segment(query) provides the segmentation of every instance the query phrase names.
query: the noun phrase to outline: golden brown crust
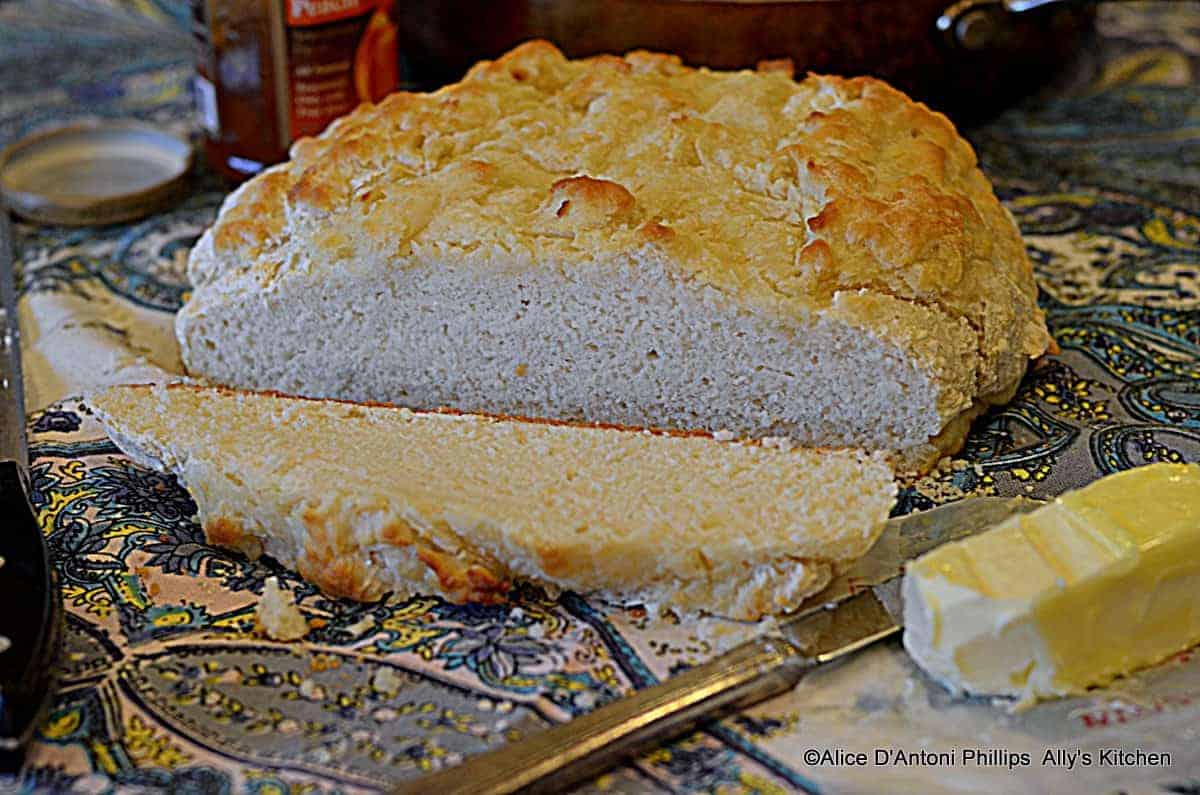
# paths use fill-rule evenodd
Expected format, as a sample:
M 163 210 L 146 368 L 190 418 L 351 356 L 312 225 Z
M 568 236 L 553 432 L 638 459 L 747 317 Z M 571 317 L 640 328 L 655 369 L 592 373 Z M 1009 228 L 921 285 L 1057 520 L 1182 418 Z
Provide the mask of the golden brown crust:
M 241 523 L 227 517 L 216 517 L 206 524 L 204 528 L 207 540 L 213 544 L 228 547 L 235 547 L 248 535 Z
M 360 541 L 354 533 L 355 519 L 371 513 L 387 513 L 388 506 L 383 503 L 350 506 L 336 503 L 320 508 L 310 507 L 303 509 L 302 518 L 305 530 L 303 553 L 295 566 L 304 578 L 316 584 L 328 595 L 360 601 L 372 601 L 384 596 L 384 586 L 370 571 L 369 556 L 364 557 Z M 380 531 L 380 540 L 397 548 L 412 546 L 417 559 L 433 572 L 446 596 L 450 601 L 492 603 L 503 600 L 509 588 L 509 581 L 481 558 L 471 557 L 465 560 L 442 551 L 418 536 L 411 526 L 399 519 L 392 519 Z
M 341 505 L 322 508 L 308 507 L 301 512 L 305 531 L 303 552 L 296 562 L 296 570 L 307 580 L 315 584 L 330 596 L 361 601 L 374 601 L 385 595 L 384 586 L 373 573 L 353 532 L 353 515 L 364 513 L 363 507 L 349 512 Z M 416 558 L 434 574 L 446 597 L 456 603 L 478 602 L 488 604 L 504 601 L 511 586 L 510 578 L 499 572 L 495 563 L 478 558 L 463 559 L 439 550 L 425 541 L 404 520 L 394 519 L 380 529 L 379 538 L 384 543 L 397 548 L 413 547 Z M 248 530 L 240 519 L 218 515 L 204 520 L 204 529 L 209 543 L 245 552 L 248 546 L 261 550 L 260 539 Z M 381 504 L 367 507 L 384 512 L 387 506 Z
M 280 198 L 290 183 L 290 178 L 285 170 L 269 171 L 245 184 L 240 191 L 240 200 L 228 205 L 228 209 L 222 215 L 220 223 L 213 226 L 213 247 L 219 251 L 237 251 L 248 258 L 256 256 L 264 246 L 284 232 L 284 218 Z
M 218 516 L 203 521 L 203 529 L 207 539 L 210 543 L 238 551 L 254 560 L 262 554 L 262 547 L 261 540 L 247 529 L 239 518 Z
M 546 208 L 553 218 L 561 220 L 557 227 L 578 229 L 592 227 L 601 227 L 628 217 L 633 213 L 636 203 L 632 194 L 623 186 L 616 182 L 584 176 L 578 176 L 558 180 L 551 185 Z
M 434 572 L 441 587 L 449 600 L 457 603 L 476 602 L 487 604 L 492 604 L 505 601 L 510 585 L 507 579 L 494 573 L 485 566 L 477 564 L 466 565 L 455 557 L 427 547 L 417 547 L 417 557 Z
M 370 602 L 384 595 L 376 582 L 369 577 L 362 556 L 354 554 L 357 550 L 346 516 L 309 507 L 303 510 L 302 519 L 306 532 L 303 553 L 296 561 L 296 568 L 304 578 L 316 584 L 326 593 L 332 596 Z

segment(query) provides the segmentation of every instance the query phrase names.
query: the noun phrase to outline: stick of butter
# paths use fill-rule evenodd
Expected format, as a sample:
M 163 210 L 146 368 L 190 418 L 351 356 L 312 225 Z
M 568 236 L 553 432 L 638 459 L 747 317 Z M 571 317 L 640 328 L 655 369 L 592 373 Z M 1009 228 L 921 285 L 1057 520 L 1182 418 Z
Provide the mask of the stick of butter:
M 1031 513 L 1015 515 L 985 533 L 944 545 L 908 564 L 903 585 L 906 650 L 923 669 L 951 689 L 975 694 L 1016 696 L 1027 704 L 1041 698 L 1077 693 L 1163 659 L 1200 642 L 1200 464 L 1154 464 L 1115 474 L 1065 495 Z

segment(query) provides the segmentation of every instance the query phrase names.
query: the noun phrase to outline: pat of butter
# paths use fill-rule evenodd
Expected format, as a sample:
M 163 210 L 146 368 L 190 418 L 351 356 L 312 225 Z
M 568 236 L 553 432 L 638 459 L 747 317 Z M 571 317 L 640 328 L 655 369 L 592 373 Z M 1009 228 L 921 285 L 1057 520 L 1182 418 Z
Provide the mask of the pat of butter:
M 945 545 L 908 564 L 903 585 L 906 649 L 922 668 L 952 689 L 976 694 L 1017 696 L 1026 701 L 1080 692 L 1200 643 L 1200 466 L 1193 464 L 1154 464 L 1112 475 L 1027 514 L 1015 515 L 985 533 Z

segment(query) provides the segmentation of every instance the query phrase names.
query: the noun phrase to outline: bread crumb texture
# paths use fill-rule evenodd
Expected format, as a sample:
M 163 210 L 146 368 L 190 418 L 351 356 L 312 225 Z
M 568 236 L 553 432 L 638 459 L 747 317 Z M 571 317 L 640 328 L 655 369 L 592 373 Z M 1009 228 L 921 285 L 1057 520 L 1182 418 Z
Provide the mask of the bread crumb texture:
M 755 435 L 787 435 L 804 442 L 907 448 L 924 443 L 979 404 L 1008 399 L 1028 360 L 1050 345 L 1027 256 L 1016 226 L 976 164 L 975 154 L 947 119 L 876 79 L 810 76 L 798 82 L 781 70 L 726 72 L 687 68 L 674 56 L 643 52 L 570 61 L 551 44 L 535 40 L 473 68 L 463 81 L 430 94 L 398 93 L 336 121 L 321 136 L 297 141 L 288 160 L 234 192 L 188 262 L 195 293 L 177 328 L 191 372 L 230 384 L 324 396 L 502 411 L 532 409 L 586 419 L 722 428 Z M 658 378 L 643 389 L 632 355 L 617 359 L 629 393 L 609 397 L 598 375 L 612 360 L 589 363 L 589 347 L 621 345 L 589 313 L 604 310 L 564 292 L 560 316 L 540 319 L 540 328 L 584 326 L 605 332 L 556 357 L 535 349 L 514 360 L 459 353 L 452 366 L 484 374 L 496 358 L 494 381 L 421 390 L 423 372 L 404 372 L 412 391 L 361 383 L 353 372 L 295 375 L 285 364 L 215 360 L 205 349 L 242 334 L 243 347 L 287 347 L 285 329 L 217 330 L 233 316 L 287 312 L 291 277 L 326 291 L 346 289 L 364 272 L 401 304 L 412 289 L 394 275 L 407 268 L 465 267 L 486 275 L 472 294 L 491 291 L 487 276 L 537 286 L 540 279 L 608 284 L 614 293 L 641 280 L 653 306 L 676 284 L 699 296 L 680 322 L 721 340 L 733 315 L 752 315 L 761 325 L 729 332 L 755 339 L 763 353 L 745 379 L 760 394 L 805 392 L 806 371 L 837 371 L 841 354 L 879 372 L 887 400 L 918 407 L 884 428 L 856 417 L 764 401 L 759 417 L 688 415 L 670 411 L 673 388 Z M 838 324 L 904 353 L 899 364 L 886 352 L 856 350 L 836 334 L 814 333 L 820 348 L 777 367 L 767 360 L 774 344 L 823 322 Z M 688 341 L 697 361 L 663 343 L 637 351 L 637 368 L 700 368 L 709 360 L 719 391 L 744 389 L 736 374 L 722 372 L 722 353 Z M 595 400 L 554 393 L 553 368 L 573 367 L 576 380 L 598 382 Z M 676 322 L 658 309 L 624 324 L 629 335 Z M 487 351 L 496 322 L 457 343 Z M 818 382 L 812 389 L 826 403 L 864 399 L 858 394 L 835 395 Z M 367 293 L 344 313 L 378 312 Z M 694 402 L 711 401 L 699 383 L 685 385 Z M 870 388 L 838 373 L 847 394 Z M 896 374 L 906 362 L 926 379 Z M 616 294 L 608 299 L 611 313 L 624 313 Z M 413 341 L 435 356 L 429 335 Z M 662 416 L 636 407 L 658 401 Z
M 292 593 L 281 586 L 276 577 L 272 576 L 264 580 L 262 595 L 255 609 L 256 625 L 271 639 L 285 641 L 297 640 L 305 636 L 309 629 L 308 622 L 296 605 Z
M 745 620 L 786 611 L 825 585 L 835 570 L 862 555 L 876 540 L 895 498 L 895 484 L 883 454 L 849 450 L 786 449 L 745 442 L 719 442 L 707 435 L 659 432 L 373 406 L 181 385 L 164 388 L 118 386 L 89 396 L 87 402 L 124 451 L 137 461 L 176 474 L 195 498 L 209 541 L 243 550 L 256 548 L 299 572 L 329 595 L 371 601 L 389 593 L 437 593 L 457 602 L 503 602 L 515 578 L 687 614 L 705 610 Z M 294 606 L 272 587 L 265 589 L 258 620 L 274 638 L 302 631 Z

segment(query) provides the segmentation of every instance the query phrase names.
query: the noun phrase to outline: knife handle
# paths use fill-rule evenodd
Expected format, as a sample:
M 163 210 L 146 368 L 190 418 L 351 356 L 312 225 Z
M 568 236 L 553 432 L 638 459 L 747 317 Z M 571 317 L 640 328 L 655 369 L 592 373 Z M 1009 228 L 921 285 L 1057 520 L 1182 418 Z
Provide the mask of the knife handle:
M 57 584 L 43 537 L 27 497 L 23 474 L 16 461 L 0 461 L 0 517 L 4 517 L 0 532 L 0 650 L 0 770 L 20 765 L 20 751 L 44 717 L 51 697 L 54 673 L 54 661 L 61 636 L 61 606 Z
M 558 792 L 604 772 L 615 764 L 725 714 L 791 689 L 814 663 L 781 638 L 761 638 L 742 645 L 711 662 L 690 669 L 663 682 L 614 701 L 591 712 L 538 733 L 522 741 L 471 757 L 454 768 L 404 783 L 391 790 L 392 795 L 471 793 L 475 795 L 506 795 L 519 792 Z

